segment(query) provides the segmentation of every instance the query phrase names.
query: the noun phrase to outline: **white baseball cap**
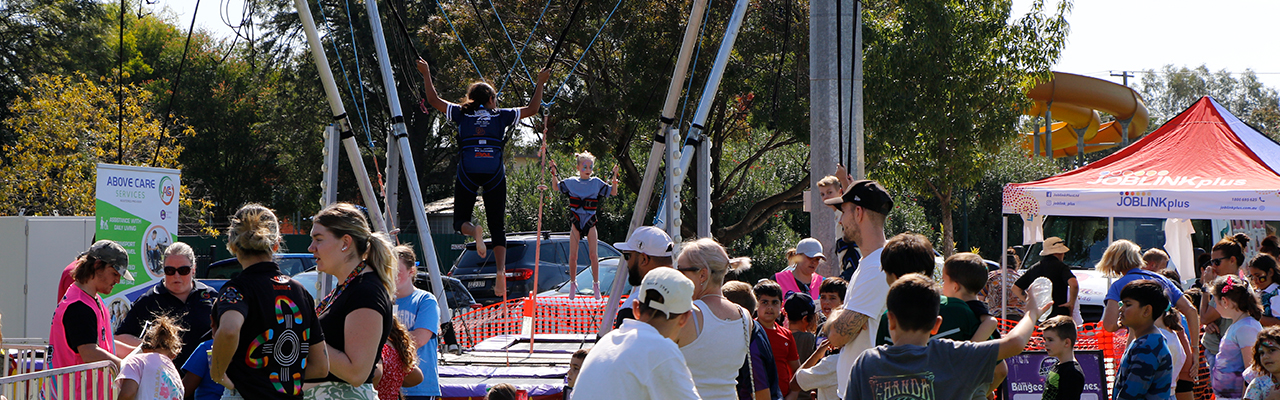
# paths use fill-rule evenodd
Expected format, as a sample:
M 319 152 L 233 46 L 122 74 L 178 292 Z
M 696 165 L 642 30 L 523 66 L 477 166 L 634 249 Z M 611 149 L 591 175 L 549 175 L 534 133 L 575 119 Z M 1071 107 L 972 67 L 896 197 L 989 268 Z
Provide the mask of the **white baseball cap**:
M 645 275 L 640 286 L 638 301 L 650 308 L 667 313 L 668 317 L 689 312 L 692 308 L 692 298 L 694 290 L 694 283 L 682 273 L 672 268 L 657 268 Z M 662 297 L 662 301 L 651 300 L 646 303 L 646 296 L 649 290 L 656 290 Z
M 811 258 L 826 258 L 821 251 L 823 250 L 822 245 L 817 239 L 811 238 L 806 238 L 799 242 L 796 247 L 796 253 L 804 255 Z
M 671 257 L 674 245 L 670 237 L 663 231 L 655 227 L 649 226 L 643 226 L 636 229 L 631 235 L 626 242 L 614 243 L 614 247 L 621 251 L 633 251 L 643 253 L 650 256 L 665 257 Z

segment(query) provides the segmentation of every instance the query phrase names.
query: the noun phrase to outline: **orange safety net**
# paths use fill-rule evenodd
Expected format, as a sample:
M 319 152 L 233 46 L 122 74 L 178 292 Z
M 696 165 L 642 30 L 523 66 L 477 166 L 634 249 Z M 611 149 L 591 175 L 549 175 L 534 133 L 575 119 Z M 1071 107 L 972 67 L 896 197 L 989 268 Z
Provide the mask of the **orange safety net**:
M 533 334 L 597 334 L 607 299 L 597 300 L 589 296 L 580 296 L 573 300 L 563 296 L 539 296 L 531 309 Z M 500 335 L 519 335 L 522 331 L 523 320 L 526 315 L 525 298 L 509 300 L 472 311 L 456 318 L 454 323 L 459 345 L 465 350 L 469 350 L 485 339 Z

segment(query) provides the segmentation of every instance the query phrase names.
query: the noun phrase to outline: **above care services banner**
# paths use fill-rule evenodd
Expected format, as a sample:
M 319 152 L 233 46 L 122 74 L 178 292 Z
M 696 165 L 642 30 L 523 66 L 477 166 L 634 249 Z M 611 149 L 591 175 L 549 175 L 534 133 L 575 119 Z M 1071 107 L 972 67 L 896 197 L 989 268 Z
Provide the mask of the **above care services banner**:
M 117 324 L 127 310 L 130 301 L 138 296 L 140 291 L 163 278 L 163 254 L 165 249 L 177 240 L 178 196 L 180 185 L 180 170 L 108 164 L 98 164 L 96 190 L 96 240 L 112 240 L 123 246 L 129 255 L 129 269 L 135 277 L 134 281 L 121 280 L 104 300 L 112 311 L 113 324 Z

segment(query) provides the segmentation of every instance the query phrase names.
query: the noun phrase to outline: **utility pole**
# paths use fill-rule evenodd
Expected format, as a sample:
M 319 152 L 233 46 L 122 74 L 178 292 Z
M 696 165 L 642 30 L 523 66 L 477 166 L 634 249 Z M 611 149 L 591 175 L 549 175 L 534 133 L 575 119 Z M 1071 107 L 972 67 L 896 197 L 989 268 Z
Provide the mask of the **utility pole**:
M 1128 81 L 1129 78 L 1135 77 L 1135 75 L 1131 74 L 1132 71 L 1120 71 L 1119 74 L 1112 72 L 1111 71 L 1110 76 L 1117 77 L 1122 77 L 1123 85 L 1127 87 L 1129 86 Z
M 1117 120 L 1121 125 L 1121 144 L 1122 148 L 1127 146 L 1129 143 L 1129 135 L 1128 128 L 1132 118 L 1125 120 Z M 1120 71 L 1119 75 L 1111 71 L 1110 76 L 1117 77 L 1122 77 L 1123 85 L 1129 88 L 1128 79 L 1136 76 L 1130 73 L 1135 71 Z

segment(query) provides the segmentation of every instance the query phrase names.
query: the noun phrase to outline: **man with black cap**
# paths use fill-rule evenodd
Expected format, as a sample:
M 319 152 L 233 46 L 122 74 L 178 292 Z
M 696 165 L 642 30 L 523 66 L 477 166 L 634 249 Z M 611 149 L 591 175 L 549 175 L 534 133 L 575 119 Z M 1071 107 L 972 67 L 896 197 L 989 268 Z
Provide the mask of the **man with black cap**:
M 844 240 L 857 243 L 864 254 L 848 285 L 844 305 L 838 312 L 834 312 L 825 327 L 829 344 L 836 348 L 842 348 L 837 366 L 838 385 L 837 390 L 842 398 L 849 380 L 853 362 L 863 351 L 872 347 L 879 321 L 885 310 L 885 301 L 888 291 L 888 284 L 881 266 L 880 255 L 886 241 L 884 226 L 887 215 L 893 208 L 893 201 L 889 193 L 878 182 L 871 180 L 860 180 L 852 183 L 841 197 L 825 200 L 826 204 L 837 206 L 842 213 L 839 221 Z
M 1043 248 L 1040 254 L 1043 258 L 1039 262 L 1028 269 L 1014 284 L 1014 293 L 1021 298 L 1026 298 L 1025 292 L 1038 277 L 1046 277 L 1052 284 L 1052 296 L 1054 305 L 1050 312 L 1050 318 L 1061 315 L 1071 317 L 1078 297 L 1079 289 L 1078 283 L 1069 266 L 1063 262 L 1064 255 L 1071 250 L 1065 245 L 1065 241 L 1058 237 L 1049 237 L 1043 243 Z

